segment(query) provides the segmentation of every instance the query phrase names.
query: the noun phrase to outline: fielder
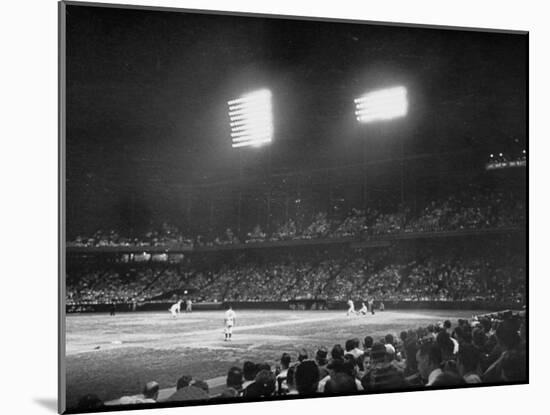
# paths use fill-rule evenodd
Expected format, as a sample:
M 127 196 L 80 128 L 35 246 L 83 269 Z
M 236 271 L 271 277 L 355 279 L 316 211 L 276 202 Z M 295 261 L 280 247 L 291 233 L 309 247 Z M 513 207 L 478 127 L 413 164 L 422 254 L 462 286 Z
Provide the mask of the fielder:
M 224 322 L 225 326 L 224 330 L 225 338 L 224 342 L 225 341 L 231 340 L 232 333 L 232 329 L 234 325 L 236 322 L 236 315 L 231 306 L 228 306 L 228 309 L 225 314 Z
M 350 298 L 347 303 L 349 307 L 347 313 L 348 318 L 350 315 L 355 314 L 355 310 L 353 301 Z
M 360 310 L 359 309 L 358 314 L 366 315 L 368 311 L 366 304 L 363 302 L 362 301 L 362 306 Z
M 170 312 L 173 318 L 176 318 L 178 314 L 179 314 L 181 310 L 181 306 L 182 300 L 179 300 L 178 302 L 172 305 L 169 309 Z

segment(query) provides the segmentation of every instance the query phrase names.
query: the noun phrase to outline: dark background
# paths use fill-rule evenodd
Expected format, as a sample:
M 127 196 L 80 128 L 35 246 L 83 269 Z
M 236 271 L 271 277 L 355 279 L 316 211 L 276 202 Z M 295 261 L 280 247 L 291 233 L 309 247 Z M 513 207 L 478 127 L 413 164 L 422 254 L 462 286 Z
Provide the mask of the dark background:
M 125 233 L 137 233 L 166 221 L 192 232 L 234 225 L 237 189 L 244 189 L 244 214 L 261 219 L 262 193 L 268 189 L 282 200 L 301 198 L 322 209 L 327 179 L 332 183 L 329 197 L 356 203 L 358 199 L 355 183 L 358 162 L 391 160 L 368 168 L 374 199 L 399 185 L 400 177 L 393 158 L 433 155 L 407 165 L 407 178 L 424 185 L 407 186 L 408 198 L 432 191 L 434 177 L 442 190 L 460 173 L 481 171 L 489 153 L 519 154 L 526 147 L 527 35 L 342 23 L 107 8 L 69 5 L 67 9 L 67 237 L 113 228 Z M 248 91 L 266 87 L 273 93 L 275 131 L 273 144 L 259 148 L 231 149 L 226 102 Z M 364 126 L 355 121 L 353 99 L 367 91 L 402 84 L 408 89 L 409 113 L 404 119 Z M 239 188 L 239 171 L 245 180 Z

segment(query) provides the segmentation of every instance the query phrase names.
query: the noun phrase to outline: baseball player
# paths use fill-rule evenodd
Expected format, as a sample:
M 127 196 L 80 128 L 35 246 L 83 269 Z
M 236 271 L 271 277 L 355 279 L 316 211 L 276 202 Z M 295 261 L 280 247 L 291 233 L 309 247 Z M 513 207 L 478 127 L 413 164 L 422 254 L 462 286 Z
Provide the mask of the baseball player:
M 225 313 L 224 322 L 225 326 L 224 330 L 225 338 L 224 342 L 225 341 L 231 340 L 232 333 L 232 329 L 236 322 L 236 315 L 231 306 L 227 306 L 229 307 Z
M 179 300 L 179 301 L 171 306 L 169 310 L 173 318 L 176 318 L 179 313 L 180 313 L 182 300 Z

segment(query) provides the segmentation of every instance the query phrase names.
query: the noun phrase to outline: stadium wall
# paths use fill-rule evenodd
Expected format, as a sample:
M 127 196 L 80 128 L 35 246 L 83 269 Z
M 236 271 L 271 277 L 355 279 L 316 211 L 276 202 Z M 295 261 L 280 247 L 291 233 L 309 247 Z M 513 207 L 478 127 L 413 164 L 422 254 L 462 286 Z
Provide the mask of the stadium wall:
M 430 309 L 453 310 L 459 309 L 466 310 L 475 310 L 496 311 L 506 309 L 521 310 L 524 304 L 517 302 L 501 302 L 481 300 L 473 301 L 384 301 L 385 310 Z M 283 301 L 264 301 L 230 302 L 234 309 L 268 309 L 291 310 L 344 310 L 348 308 L 346 302 L 308 299 L 303 300 Z M 116 305 L 116 312 L 130 312 L 167 311 L 172 304 L 171 302 L 155 302 L 151 303 L 138 304 L 135 309 L 132 303 L 121 303 Z M 66 306 L 67 313 L 110 313 L 112 305 L 108 304 L 76 304 Z M 210 303 L 193 303 L 193 311 L 212 310 L 220 310 L 225 308 L 226 303 L 208 302 Z M 379 310 L 379 303 L 375 302 L 375 309 Z

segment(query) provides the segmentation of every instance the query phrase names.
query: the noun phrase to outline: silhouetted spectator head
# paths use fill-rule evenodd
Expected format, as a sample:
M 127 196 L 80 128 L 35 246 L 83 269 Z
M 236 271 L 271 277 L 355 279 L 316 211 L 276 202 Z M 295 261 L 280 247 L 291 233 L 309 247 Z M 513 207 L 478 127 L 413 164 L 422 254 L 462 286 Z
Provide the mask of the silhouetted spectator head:
M 258 371 L 258 369 L 256 364 L 250 361 L 245 361 L 243 365 L 243 375 L 245 380 L 248 381 L 253 381 Z
M 235 388 L 229 387 L 228 387 L 220 394 L 220 398 L 225 399 L 235 398 L 239 396 L 239 392 Z
M 104 403 L 100 400 L 98 396 L 94 394 L 89 394 L 80 398 L 77 405 L 78 409 L 87 410 L 91 410 L 99 412 L 104 409 Z
M 231 367 L 228 372 L 226 381 L 226 385 L 230 388 L 235 388 L 233 389 L 239 390 L 242 388 L 243 378 L 243 374 L 241 369 L 237 367 Z
M 317 363 L 319 366 L 323 366 L 327 364 L 328 363 L 327 359 L 328 353 L 327 349 L 323 347 L 321 347 L 317 350 L 315 359 Z
M 260 370 L 256 376 L 254 383 L 248 386 L 245 391 L 246 395 L 244 396 L 253 397 L 263 397 L 270 396 L 274 393 L 276 381 L 275 376 L 270 370 Z
M 437 376 L 437 377 L 432 384 L 433 387 L 439 387 L 456 386 L 465 384 L 464 379 L 456 373 L 452 372 L 444 372 Z
M 334 345 L 331 351 L 331 358 L 334 359 L 343 359 L 344 353 L 345 353 L 344 350 L 341 345 L 337 344 L 335 345 Z
M 442 359 L 444 361 L 451 359 L 453 355 L 454 348 L 454 344 L 449 335 L 444 329 L 438 333 L 436 338 L 436 342 L 439 347 L 441 351 Z
M 207 383 L 205 381 L 201 380 L 195 380 L 189 385 L 197 388 L 202 389 L 204 392 L 209 393 L 209 387 Z
M 300 395 L 301 394 L 312 394 L 316 393 L 318 385 L 319 379 L 319 371 L 317 366 L 314 361 L 309 360 L 305 360 L 296 367 L 295 378 L 296 387 Z
M 325 393 L 332 394 L 339 394 L 352 393 L 357 392 L 357 386 L 354 377 L 348 374 L 344 373 L 336 373 L 330 377 L 330 379 L 325 385 Z
M 510 320 L 503 320 L 498 326 L 496 330 L 496 337 L 498 342 L 505 350 L 509 350 L 517 348 L 520 345 L 521 341 L 518 331 L 519 328 L 517 322 Z
M 370 349 L 374 343 L 374 341 L 372 337 L 370 336 L 366 336 L 364 339 L 364 348 L 366 349 Z
M 298 354 L 298 361 L 301 362 L 308 359 L 308 354 L 307 350 L 303 349 L 301 349 Z
M 526 354 L 522 351 L 512 350 L 505 353 L 503 357 L 501 366 L 502 370 L 502 380 L 506 382 L 519 382 L 527 380 L 527 371 L 526 373 L 527 365 Z
M 458 373 L 462 376 L 468 373 L 476 372 L 478 371 L 481 359 L 481 354 L 479 350 L 474 346 L 470 344 L 465 343 L 460 346 L 457 356 L 457 363 Z
M 291 356 L 287 353 L 283 353 L 280 360 L 281 367 L 284 369 L 288 369 L 289 366 L 291 362 Z
M 381 343 L 377 342 L 378 343 L 374 343 L 371 349 L 370 357 L 372 362 L 377 363 L 381 363 L 385 361 L 386 361 L 386 355 L 387 353 L 385 345 Z
M 158 383 L 154 381 L 151 381 L 146 384 L 143 391 L 143 394 L 146 399 L 151 399 L 156 400 L 158 397 L 159 392 L 160 388 Z
M 472 337 L 472 343 L 477 347 L 480 349 L 484 348 L 487 341 L 487 337 L 485 331 L 482 327 L 478 327 L 473 330 Z
M 384 339 L 386 344 L 390 344 L 393 345 L 394 343 L 394 338 L 392 334 L 387 334 Z
M 271 371 L 271 366 L 266 362 L 264 362 L 259 364 L 258 363 L 257 368 L 258 372 L 263 371 L 261 370 Z
M 184 375 L 180 377 L 177 382 L 176 389 L 178 390 L 189 385 L 192 381 L 192 377 L 187 375 Z
M 296 388 L 295 375 L 297 365 L 292 365 L 294 366 L 290 366 L 287 372 L 286 383 L 287 381 L 287 387 L 289 391 L 289 392 L 297 389 Z
M 436 343 L 428 342 L 421 345 L 417 352 L 416 357 L 417 362 L 418 366 L 418 370 L 421 378 L 427 381 L 429 376 L 432 371 L 440 367 L 442 362 L 442 358 L 441 351 L 439 347 Z
M 404 343 L 403 344 L 406 342 L 408 335 L 407 331 L 401 331 L 401 332 L 399 336 L 400 340 Z
M 448 331 L 448 329 L 449 331 L 452 325 L 450 320 L 445 320 L 443 324 L 443 328 Z

